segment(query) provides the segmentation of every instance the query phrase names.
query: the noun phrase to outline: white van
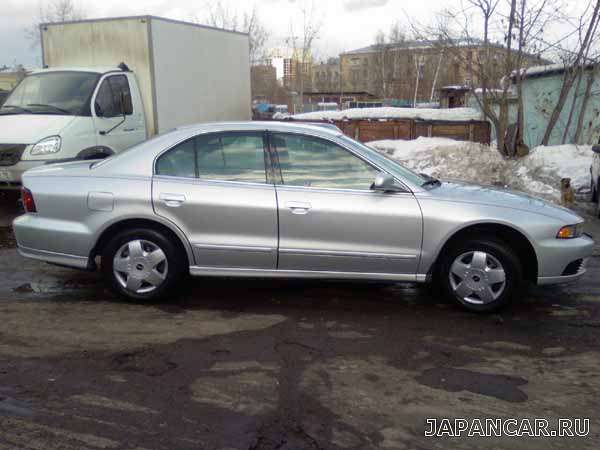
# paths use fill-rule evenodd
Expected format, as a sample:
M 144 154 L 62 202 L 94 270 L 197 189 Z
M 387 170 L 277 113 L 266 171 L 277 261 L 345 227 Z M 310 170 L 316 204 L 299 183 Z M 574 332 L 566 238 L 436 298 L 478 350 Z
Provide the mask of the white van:
M 43 62 L 48 68 L 32 72 L 21 81 L 0 109 L 0 189 L 20 189 L 22 172 L 38 165 L 84 159 L 98 159 L 117 153 L 154 135 L 184 125 L 201 122 L 251 119 L 249 46 L 248 35 L 182 22 L 150 16 L 140 16 L 47 24 L 41 26 Z

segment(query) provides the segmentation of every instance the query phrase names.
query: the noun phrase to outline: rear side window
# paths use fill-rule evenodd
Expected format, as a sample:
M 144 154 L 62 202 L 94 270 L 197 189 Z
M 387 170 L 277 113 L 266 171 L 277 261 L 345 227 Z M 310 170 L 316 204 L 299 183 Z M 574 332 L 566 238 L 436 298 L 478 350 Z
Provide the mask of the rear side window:
M 130 115 L 131 93 L 128 81 L 126 75 L 114 75 L 105 78 L 100 86 L 96 97 L 95 104 L 96 115 L 106 117 L 113 117 L 121 115 L 120 105 L 122 96 L 126 110 Z
M 160 157 L 157 162 L 156 169 L 156 173 L 159 175 L 171 176 L 187 178 L 196 178 L 196 167 L 195 144 L 194 138 L 192 139 L 179 144 L 171 150 Z
M 162 175 L 210 180 L 261 183 L 266 183 L 266 176 L 263 137 L 262 133 L 233 132 L 201 135 L 176 146 L 158 159 L 156 167 L 156 175 Z

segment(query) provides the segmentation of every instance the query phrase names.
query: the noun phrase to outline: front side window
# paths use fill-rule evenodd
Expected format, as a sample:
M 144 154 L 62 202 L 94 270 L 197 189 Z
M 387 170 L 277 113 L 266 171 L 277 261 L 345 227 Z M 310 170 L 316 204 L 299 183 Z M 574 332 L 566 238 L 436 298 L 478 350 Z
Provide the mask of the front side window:
M 95 111 L 98 116 L 107 117 L 114 117 L 122 115 L 123 111 L 130 114 L 128 110 L 127 106 L 131 104 L 131 94 L 128 81 L 125 75 L 115 75 L 106 78 L 99 87 L 95 102 Z M 123 100 L 123 110 L 121 106 Z
M 369 190 L 378 172 L 375 168 L 343 148 L 329 141 L 313 137 L 300 135 L 273 133 L 271 143 L 278 156 L 282 179 L 284 185 L 321 188 Z
M 156 167 L 156 174 L 161 175 L 210 180 L 243 182 L 262 183 L 266 182 L 263 136 L 261 132 L 232 132 L 201 135 L 179 144 L 158 159 Z

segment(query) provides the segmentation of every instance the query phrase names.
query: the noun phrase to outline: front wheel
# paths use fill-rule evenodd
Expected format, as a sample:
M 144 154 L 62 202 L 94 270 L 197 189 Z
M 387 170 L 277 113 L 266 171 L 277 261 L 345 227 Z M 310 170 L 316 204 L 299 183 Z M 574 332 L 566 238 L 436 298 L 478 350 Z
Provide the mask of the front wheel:
M 106 246 L 102 254 L 102 273 L 115 292 L 131 299 L 146 301 L 162 298 L 174 288 L 184 272 L 181 255 L 177 247 L 170 239 L 159 232 L 151 229 L 135 229 L 117 234 Z
M 442 256 L 437 276 L 438 280 L 447 296 L 460 304 L 468 310 L 478 312 L 489 312 L 494 311 L 504 306 L 512 300 L 522 286 L 522 266 L 513 250 L 506 243 L 490 238 L 482 238 L 451 246 Z

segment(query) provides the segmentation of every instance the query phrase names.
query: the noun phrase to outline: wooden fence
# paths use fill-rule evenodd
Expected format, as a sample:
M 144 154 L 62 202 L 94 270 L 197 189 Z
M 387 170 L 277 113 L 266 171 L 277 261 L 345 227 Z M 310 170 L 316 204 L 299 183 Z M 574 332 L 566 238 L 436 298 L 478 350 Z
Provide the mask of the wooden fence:
M 485 121 L 465 121 L 461 122 L 451 121 L 428 121 L 409 119 L 349 120 L 335 121 L 308 121 L 291 119 L 295 122 L 319 122 L 332 123 L 342 130 L 346 135 L 362 142 L 391 139 L 413 140 L 419 137 L 444 137 L 458 140 L 478 142 L 485 144 L 490 144 L 491 130 L 489 122 Z

